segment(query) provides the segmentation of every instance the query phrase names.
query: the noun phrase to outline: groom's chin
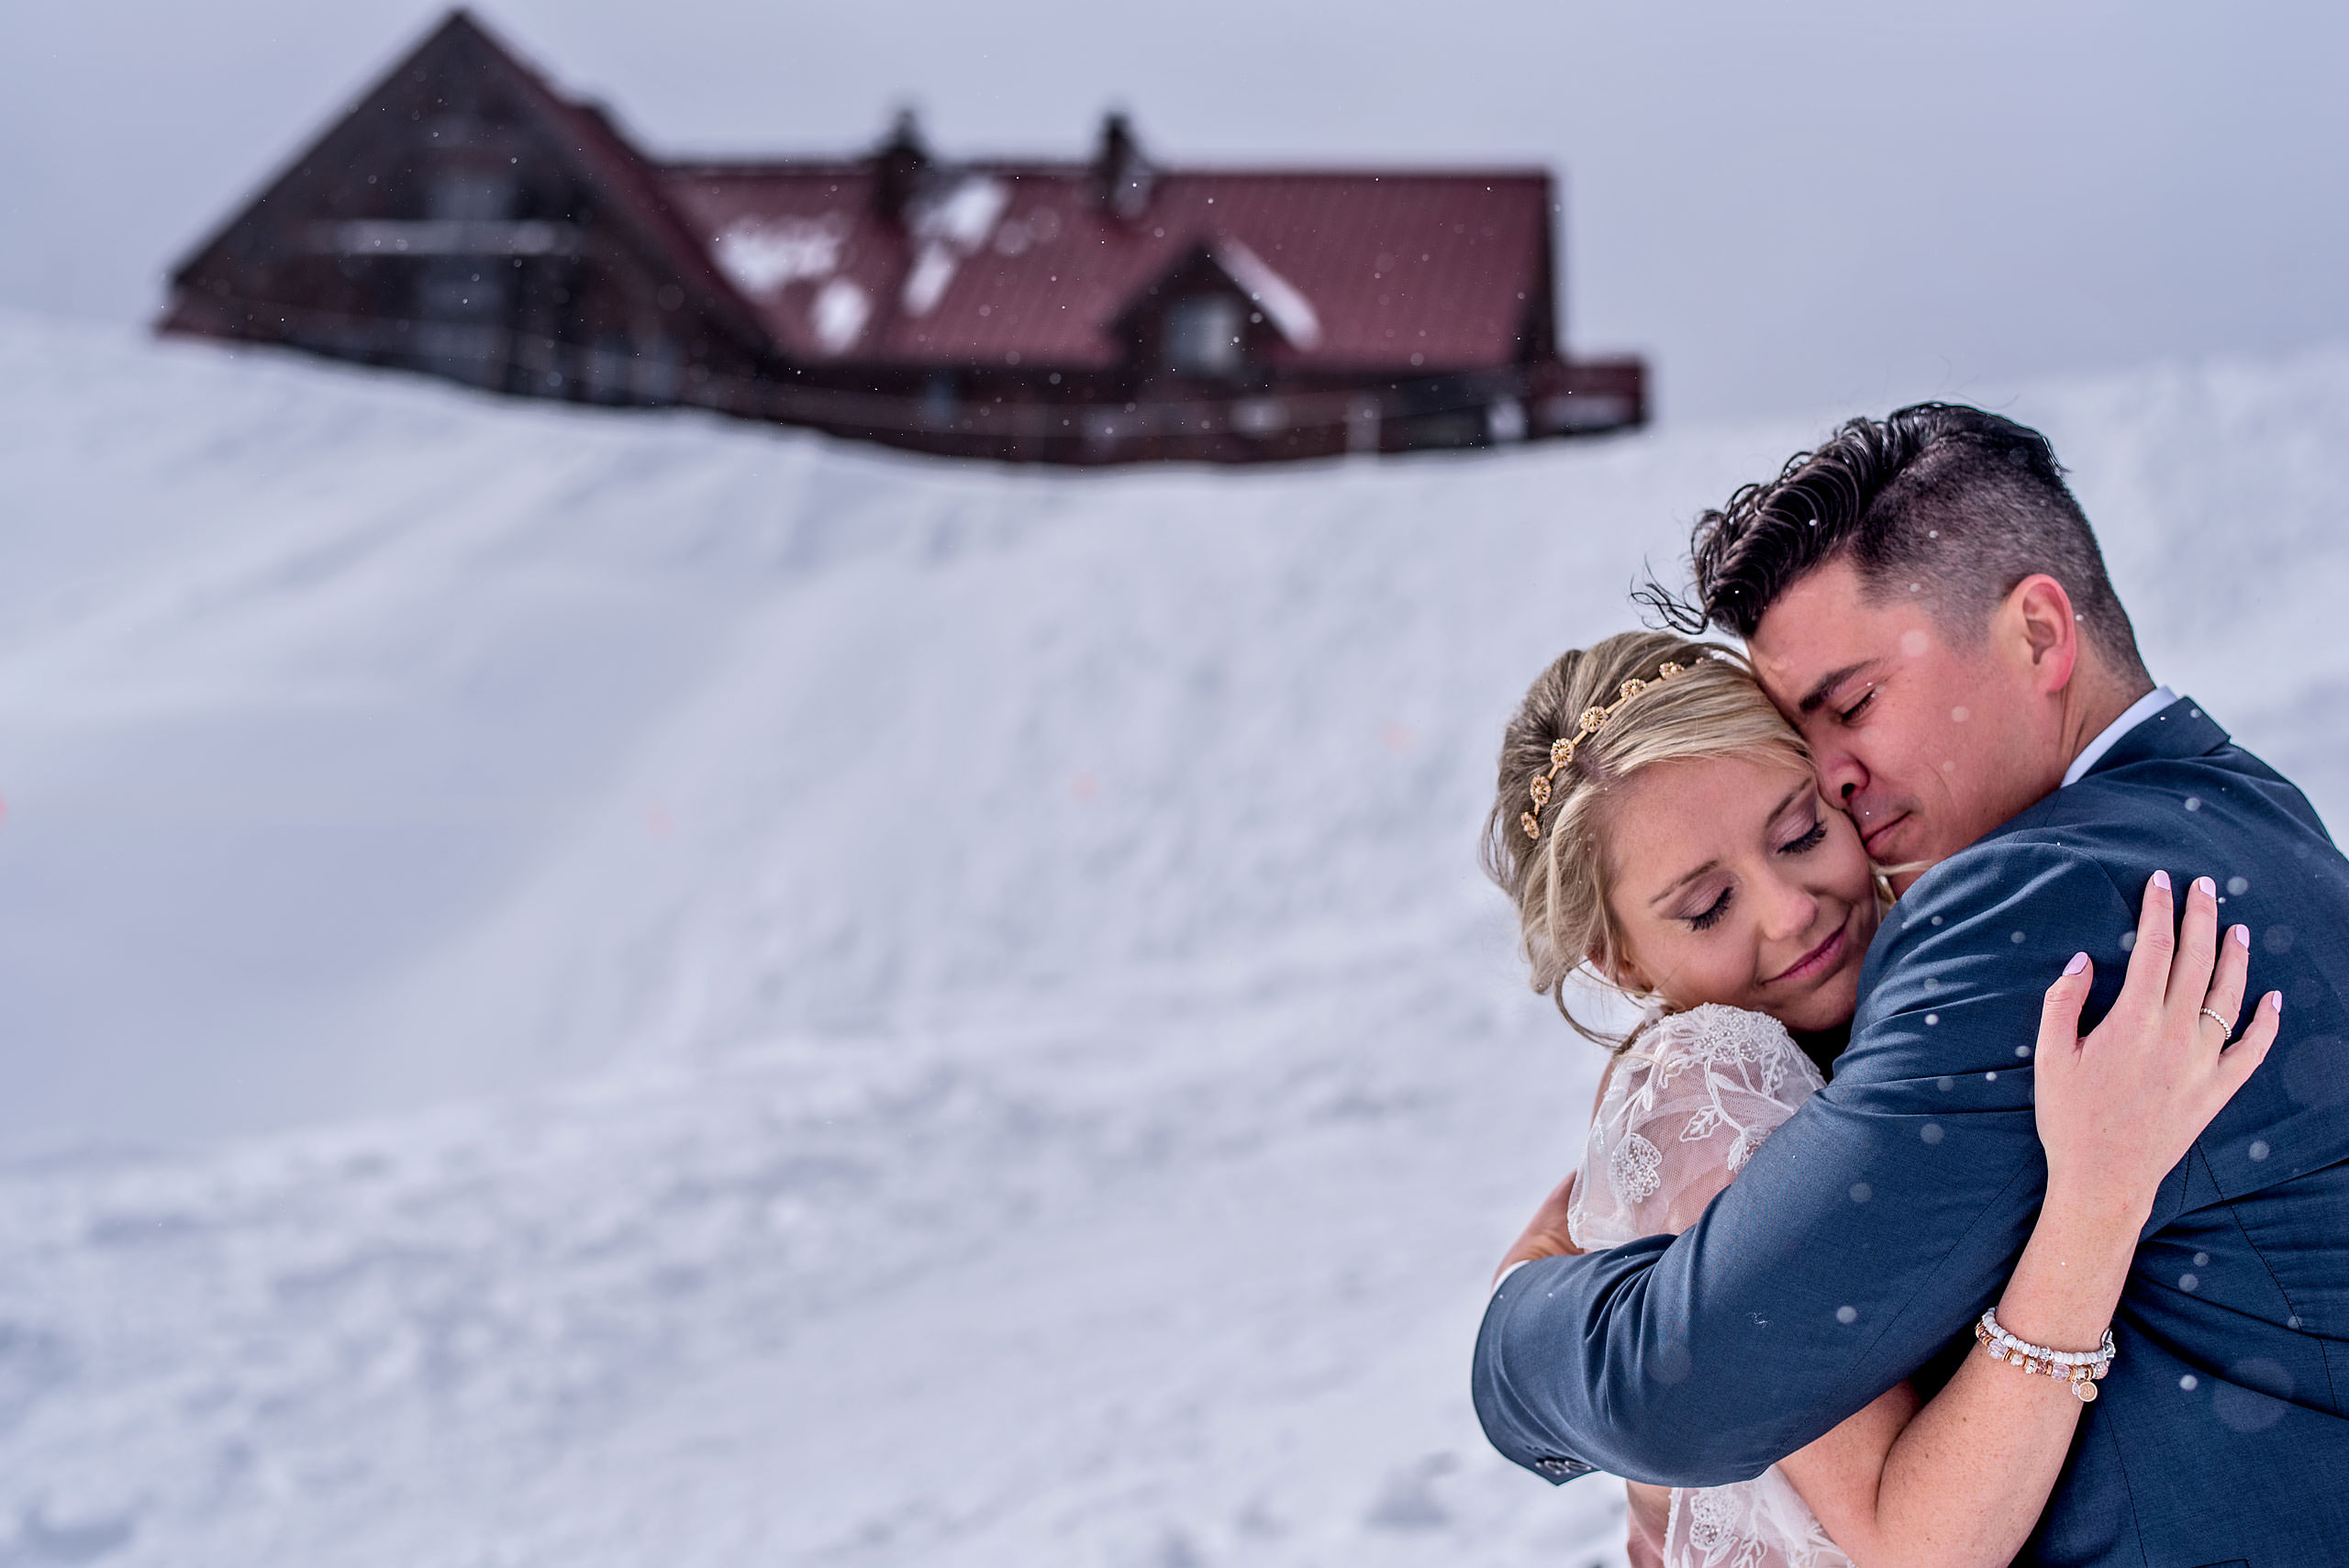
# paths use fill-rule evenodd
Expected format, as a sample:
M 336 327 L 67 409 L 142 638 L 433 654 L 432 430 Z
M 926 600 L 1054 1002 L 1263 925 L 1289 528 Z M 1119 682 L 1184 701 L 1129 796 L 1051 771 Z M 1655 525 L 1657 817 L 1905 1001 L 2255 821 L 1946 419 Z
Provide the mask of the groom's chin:
M 1901 817 L 1877 838 L 1865 843 L 1871 863 L 1884 874 L 1896 896 L 1905 893 L 1909 885 L 1958 846 L 1945 846 L 1936 841 L 1924 822 L 1913 815 Z
M 1871 863 L 1887 873 L 1898 892 L 1958 846 L 1943 844 L 1932 824 L 1912 811 L 1901 814 L 1872 834 L 1864 836 L 1863 843 Z

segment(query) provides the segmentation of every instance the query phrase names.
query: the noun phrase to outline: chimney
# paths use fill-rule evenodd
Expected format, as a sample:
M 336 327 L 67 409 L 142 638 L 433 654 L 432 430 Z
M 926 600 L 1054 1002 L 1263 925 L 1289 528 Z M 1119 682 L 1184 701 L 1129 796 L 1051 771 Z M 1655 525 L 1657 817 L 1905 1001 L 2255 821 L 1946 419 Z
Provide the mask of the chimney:
M 1103 211 L 1129 222 L 1139 218 L 1147 208 L 1155 175 L 1134 138 L 1126 114 L 1113 110 L 1105 117 L 1099 146 L 1092 169 L 1097 197 Z
M 888 221 L 902 222 L 907 209 L 922 187 L 931 161 L 912 109 L 899 110 L 890 133 L 874 155 L 874 197 L 876 207 Z

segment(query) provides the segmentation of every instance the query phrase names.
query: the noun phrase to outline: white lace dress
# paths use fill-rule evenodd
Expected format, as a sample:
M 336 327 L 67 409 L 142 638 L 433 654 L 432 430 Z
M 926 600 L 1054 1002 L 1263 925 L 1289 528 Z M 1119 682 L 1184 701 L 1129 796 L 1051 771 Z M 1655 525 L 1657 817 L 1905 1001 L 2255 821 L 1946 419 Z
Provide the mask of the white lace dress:
M 1569 1232 L 1578 1247 L 1597 1251 L 1644 1236 L 1683 1231 L 1742 1168 L 1755 1150 L 1823 1081 L 1779 1022 L 1764 1015 L 1715 1004 L 1651 1018 L 1612 1066 L 1594 1119 L 1568 1214 Z M 1777 1467 L 1752 1480 L 1718 1488 L 1673 1488 L 1664 1551 L 1664 1568 L 1852 1568 Z

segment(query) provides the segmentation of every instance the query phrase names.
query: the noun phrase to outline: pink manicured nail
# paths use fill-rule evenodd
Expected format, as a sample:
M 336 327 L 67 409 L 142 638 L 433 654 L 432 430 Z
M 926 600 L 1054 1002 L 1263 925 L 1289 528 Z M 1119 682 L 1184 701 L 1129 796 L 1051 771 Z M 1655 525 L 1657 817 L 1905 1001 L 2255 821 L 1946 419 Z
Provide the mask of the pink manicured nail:
M 2153 873 L 2152 881 L 2154 885 L 2166 892 L 2171 889 L 2171 883 L 2167 873 L 2164 870 L 2158 870 Z
M 2231 935 L 2238 945 L 2247 950 L 2250 944 L 2250 934 L 2246 925 L 2237 925 L 2232 929 Z
M 2078 974 L 2086 969 L 2089 962 L 2089 956 L 2084 951 L 2075 953 L 2063 973 L 2067 976 Z
M 2281 992 L 2271 992 L 2263 999 L 2271 1011 L 2280 1015 L 2283 1000 Z
M 2193 885 L 2195 891 L 2214 898 L 2216 895 L 2216 885 L 2213 879 L 2205 876 L 2197 878 Z

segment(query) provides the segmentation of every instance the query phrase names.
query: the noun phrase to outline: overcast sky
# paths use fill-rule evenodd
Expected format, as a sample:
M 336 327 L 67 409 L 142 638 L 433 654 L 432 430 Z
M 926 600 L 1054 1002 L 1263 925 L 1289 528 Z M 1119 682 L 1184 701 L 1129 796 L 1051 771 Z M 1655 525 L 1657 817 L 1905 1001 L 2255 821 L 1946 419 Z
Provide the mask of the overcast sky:
M 2349 334 L 2349 6 L 1983 0 L 1926 6 L 1830 0 L 1312 6 L 1290 0 L 1199 0 L 1146 7 L 1101 0 L 960 0 L 756 5 L 730 0 L 495 0 L 479 13 L 572 91 L 602 96 L 655 152 L 851 150 L 874 139 L 895 105 L 917 105 L 939 151 L 1081 155 L 1106 104 L 1128 105 L 1150 150 L 1168 161 L 1542 162 L 1564 177 L 1567 333 L 1575 348 L 1649 355 L 1663 417 L 1865 408 L 2209 350 L 2260 352 Z M 429 0 L 93 0 L 10 3 L 0 24 L 0 306 L 124 321 L 150 316 L 169 264 L 436 19 Z

